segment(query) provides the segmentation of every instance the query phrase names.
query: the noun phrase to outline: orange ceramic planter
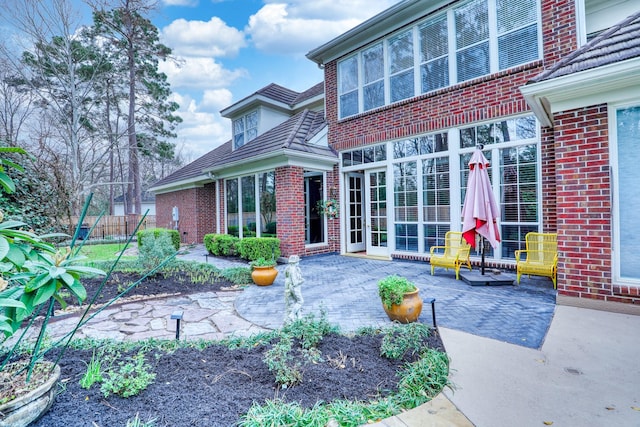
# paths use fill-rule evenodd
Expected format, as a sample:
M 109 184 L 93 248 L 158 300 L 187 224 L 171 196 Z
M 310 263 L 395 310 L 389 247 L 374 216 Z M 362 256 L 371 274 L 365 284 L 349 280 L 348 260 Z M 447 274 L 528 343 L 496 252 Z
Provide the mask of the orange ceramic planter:
M 265 286 L 272 285 L 278 273 L 278 271 L 275 267 L 271 266 L 254 266 L 251 276 L 255 284 L 261 286 Z
M 404 294 L 402 303 L 398 305 L 392 304 L 390 308 L 387 308 L 383 303 L 383 307 L 388 316 L 391 320 L 406 324 L 407 323 L 416 322 L 422 310 L 423 302 L 419 295 L 419 290 L 415 290 Z

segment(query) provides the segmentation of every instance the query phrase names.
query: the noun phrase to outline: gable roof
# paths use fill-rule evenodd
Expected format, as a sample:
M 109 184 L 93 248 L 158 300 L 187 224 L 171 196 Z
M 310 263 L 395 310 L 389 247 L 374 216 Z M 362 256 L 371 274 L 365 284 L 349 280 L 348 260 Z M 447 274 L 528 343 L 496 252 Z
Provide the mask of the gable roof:
M 212 172 L 220 171 L 235 165 L 247 165 L 251 162 L 271 157 L 279 157 L 310 156 L 317 161 L 323 158 L 333 163 L 337 162 L 337 154 L 329 146 L 308 143 L 325 128 L 326 124 L 323 113 L 309 110 L 304 110 L 279 125 L 255 138 L 236 150 L 232 150 L 232 143 L 229 141 L 154 184 L 149 191 L 162 192 L 174 191 L 180 188 L 187 188 L 213 181 Z
M 543 126 L 554 126 L 554 113 L 601 104 L 625 102 L 640 96 L 640 10 L 605 31 L 583 46 L 559 61 L 553 66 L 532 79 L 525 85 L 520 87 L 520 91 L 536 116 Z
M 551 68 L 532 79 L 531 82 L 539 82 L 579 72 L 615 63 L 640 56 L 640 10 L 619 23 L 601 33 L 592 40 L 558 62 Z
M 329 147 L 312 145 L 306 143 L 325 126 L 324 113 L 312 111 L 306 109 L 264 133 L 228 154 L 219 162 L 207 170 L 219 169 L 230 163 L 236 163 L 287 149 L 327 156 L 337 157 L 335 153 Z
M 257 104 L 267 104 L 290 113 L 297 108 L 302 108 L 305 101 L 309 101 L 324 94 L 324 82 L 320 82 L 308 89 L 300 93 L 273 83 L 266 86 L 225 108 L 220 112 L 223 117 L 230 117 L 239 112 L 255 106 Z

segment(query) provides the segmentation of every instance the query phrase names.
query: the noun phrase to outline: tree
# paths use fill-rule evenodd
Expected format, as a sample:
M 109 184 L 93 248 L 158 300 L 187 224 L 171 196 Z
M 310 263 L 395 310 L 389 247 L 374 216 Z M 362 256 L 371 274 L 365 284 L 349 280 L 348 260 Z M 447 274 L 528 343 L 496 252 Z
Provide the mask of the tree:
M 161 146 L 158 139 L 174 138 L 173 128 L 181 122 L 181 118 L 173 114 L 180 107 L 174 102 L 169 101 L 170 89 L 166 75 L 158 71 L 159 60 L 167 60 L 172 50 L 159 42 L 158 30 L 144 15 L 155 8 L 155 3 L 148 0 L 117 0 L 115 8 L 107 10 L 104 3 L 100 4 L 96 2 L 92 5 L 94 12 L 94 25 L 98 34 L 106 39 L 113 48 L 125 53 L 128 89 L 127 133 L 128 137 L 128 185 L 125 199 L 128 213 L 141 213 L 142 184 L 141 180 L 140 157 L 141 153 L 167 153 L 167 145 Z

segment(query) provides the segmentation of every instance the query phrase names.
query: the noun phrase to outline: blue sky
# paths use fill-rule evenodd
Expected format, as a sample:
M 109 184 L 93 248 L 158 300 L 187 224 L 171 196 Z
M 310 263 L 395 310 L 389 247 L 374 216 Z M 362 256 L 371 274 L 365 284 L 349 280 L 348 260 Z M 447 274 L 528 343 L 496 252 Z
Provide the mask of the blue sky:
M 231 126 L 228 120 L 221 117 L 219 111 L 272 82 L 300 92 L 323 80 L 322 71 L 304 56 L 308 51 L 321 45 L 394 4 L 400 0 L 292 0 L 288 1 L 266 0 L 163 0 L 161 9 L 150 18 L 160 31 L 162 43 L 172 48 L 174 56 L 180 60 L 180 68 L 174 63 L 163 63 L 160 69 L 168 75 L 175 99 L 181 106 L 179 113 L 184 121 L 178 129 L 177 145 L 186 159 L 193 160 L 231 138 Z

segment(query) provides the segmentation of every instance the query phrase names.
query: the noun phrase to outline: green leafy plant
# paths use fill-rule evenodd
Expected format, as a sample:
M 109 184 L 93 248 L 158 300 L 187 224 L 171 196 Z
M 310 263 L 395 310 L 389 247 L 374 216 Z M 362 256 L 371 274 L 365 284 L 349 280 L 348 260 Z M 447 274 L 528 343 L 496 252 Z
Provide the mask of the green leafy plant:
M 168 233 L 162 232 L 156 233 L 158 234 L 152 233 L 146 234 L 142 239 L 142 244 L 139 248 L 139 260 L 143 268 L 149 270 L 154 268 L 167 259 L 175 255 L 176 250 Z
M 378 287 L 379 295 L 385 307 L 389 308 L 394 304 L 401 304 L 405 293 L 417 290 L 417 288 L 414 283 L 403 277 L 396 275 L 392 275 L 384 278 L 378 282 Z
M 431 332 L 430 327 L 421 323 L 416 322 L 407 324 L 393 324 L 391 327 L 384 329 L 380 352 L 382 356 L 393 359 L 399 359 L 409 352 L 413 355 L 419 352 L 424 346 L 424 342 L 429 336 Z
M 138 247 L 144 246 L 144 242 L 146 237 L 152 236 L 156 238 L 163 234 L 168 234 L 175 251 L 180 250 L 180 235 L 178 230 L 169 229 L 165 228 L 153 228 L 151 229 L 141 230 L 136 233 L 138 245 Z
M 331 325 L 327 320 L 325 311 L 321 313 L 320 319 L 316 320 L 314 315 L 310 314 L 302 318 L 283 326 L 282 333 L 298 339 L 301 341 L 301 346 L 305 349 L 309 349 L 318 345 L 323 337 L 331 333 L 338 333 L 339 329 L 335 325 Z
M 250 265 L 253 267 L 274 267 L 276 264 L 275 260 L 269 259 L 265 259 L 264 257 L 260 257 L 251 262 Z
M 240 239 L 236 236 L 229 234 L 220 234 L 212 233 L 204 236 L 203 240 L 205 247 L 212 255 L 219 256 L 234 256 L 238 253 L 236 248 Z
M 118 362 L 117 368 L 107 370 L 104 374 L 104 380 L 101 387 L 101 391 L 105 397 L 114 394 L 124 397 L 136 396 L 155 380 L 155 373 L 152 372 L 149 366 L 146 362 L 144 351 L 140 351 L 129 361 L 124 361 Z
M 102 382 L 101 362 L 100 359 L 96 359 L 95 350 L 90 361 L 87 365 L 87 370 L 81 379 L 80 382 L 81 387 L 85 389 L 89 389 L 94 383 L 98 383 Z
M 297 384 L 302 381 L 302 373 L 299 363 L 295 362 L 292 352 L 292 337 L 284 335 L 271 349 L 266 351 L 263 359 L 269 370 L 275 374 L 276 383 L 284 387 L 288 387 Z
M 226 279 L 230 281 L 235 284 L 242 285 L 248 284 L 252 282 L 251 271 L 250 267 L 230 267 L 222 270 L 221 275 Z
M 137 412 L 135 416 L 133 419 L 127 420 L 127 422 L 126 427 L 154 427 L 155 425 L 156 419 L 152 419 L 147 421 L 148 422 L 143 422 L 139 417 L 138 413 Z

